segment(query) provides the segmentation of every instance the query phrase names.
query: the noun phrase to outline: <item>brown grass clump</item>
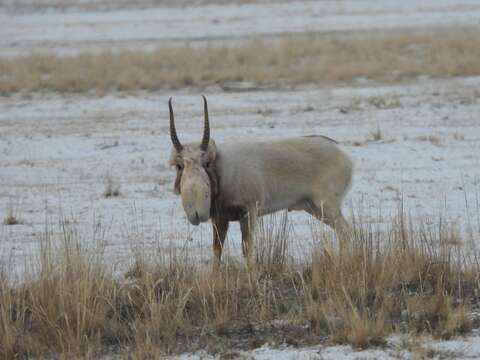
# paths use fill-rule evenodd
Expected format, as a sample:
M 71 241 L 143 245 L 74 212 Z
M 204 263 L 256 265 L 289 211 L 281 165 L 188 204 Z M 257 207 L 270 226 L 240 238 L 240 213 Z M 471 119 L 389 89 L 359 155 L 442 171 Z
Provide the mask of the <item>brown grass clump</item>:
M 422 227 L 417 230 L 405 225 L 404 220 L 400 218 L 388 232 L 378 233 L 362 226 L 356 227 L 353 241 L 348 248 L 336 252 L 334 244 L 326 241 L 314 252 L 310 274 L 311 282 L 311 297 L 306 310 L 315 330 L 322 333 L 330 333 L 336 341 L 349 343 L 357 347 L 362 348 L 382 343 L 385 335 L 393 331 L 427 332 L 437 337 L 445 338 L 467 331 L 471 326 L 471 319 L 467 316 L 469 305 L 476 296 L 479 272 L 473 257 L 467 260 L 459 252 L 452 256 L 452 232 L 445 229 L 438 231 L 429 227 Z
M 368 223 L 356 220 L 351 242 L 340 249 L 330 233 L 319 231 L 314 234 L 315 250 L 311 258 L 300 262 L 288 254 L 289 229 L 286 215 L 261 225 L 257 235 L 257 265 L 252 269 L 233 259 L 228 259 L 221 272 L 213 273 L 211 269 L 198 264 L 189 253 L 176 254 L 167 252 L 153 261 L 139 254 L 134 265 L 122 280 L 111 273 L 97 249 L 84 247 L 75 237 L 75 232 L 64 225 L 60 243 L 47 239 L 38 258 L 38 269 L 19 284 L 12 284 L 4 271 L 0 277 L 0 357 L 6 359 L 26 357 L 82 357 L 91 358 L 107 353 L 141 359 L 202 349 L 226 356 L 236 349 L 250 349 L 264 344 L 287 343 L 295 346 L 318 343 L 320 334 L 333 343 L 348 343 L 359 348 L 384 344 L 386 336 L 393 332 L 410 333 L 426 333 L 442 339 L 466 332 L 473 326 L 470 309 L 477 304 L 479 271 L 478 262 L 472 251 L 464 252 L 459 246 L 451 247 L 454 230 L 445 225 L 411 225 L 401 216 L 390 224 L 389 229 L 380 230 Z
M 18 217 L 15 207 L 12 200 L 10 200 L 7 206 L 6 215 L 4 219 L 3 220 L 3 224 L 6 225 L 17 225 L 22 223 L 22 222 Z
M 384 138 L 383 133 L 380 128 L 380 126 L 377 122 L 377 126 L 376 130 L 370 132 L 370 137 L 371 141 L 376 142 L 380 141 Z
M 45 91 L 76 92 L 95 91 L 101 94 L 111 90 L 122 91 L 150 90 L 219 84 L 227 86 L 229 82 L 247 81 L 259 85 L 295 85 L 309 83 L 344 83 L 359 78 L 364 78 L 381 81 L 397 81 L 423 75 L 433 77 L 480 75 L 480 30 L 476 28 L 425 30 L 413 32 L 395 32 L 334 35 L 293 36 L 271 41 L 253 40 L 234 45 L 210 45 L 205 47 L 175 46 L 164 46 L 153 52 L 139 51 L 124 51 L 116 53 L 82 54 L 71 56 L 58 56 L 47 54 L 37 54 L 0 60 L 0 94 L 6 95 L 21 91 Z
M 97 349 L 103 341 L 114 335 L 110 313 L 112 309 L 111 300 L 115 298 L 115 283 L 93 252 L 87 252 L 77 243 L 71 243 L 73 233 L 65 232 L 64 242 L 60 248 L 53 248 L 49 242 L 44 246 L 39 257 L 39 267 L 38 274 L 16 287 L 11 287 L 5 276 L 0 277 L 0 331 L 3 335 L 0 340 L 0 357 L 6 359 L 45 355 L 54 353 L 71 354 L 90 354 Z
M 12 214 L 8 214 L 5 218 L 3 222 L 4 225 L 16 225 L 20 223 L 18 219 Z
M 105 189 L 103 193 L 103 197 L 107 198 L 114 197 L 118 197 L 122 195 L 120 189 L 120 185 L 115 182 L 111 176 L 107 176 L 105 180 Z
M 429 135 L 427 136 L 420 136 L 416 138 L 416 140 L 424 142 L 428 142 L 435 146 L 442 146 L 442 143 L 440 138 L 434 135 Z

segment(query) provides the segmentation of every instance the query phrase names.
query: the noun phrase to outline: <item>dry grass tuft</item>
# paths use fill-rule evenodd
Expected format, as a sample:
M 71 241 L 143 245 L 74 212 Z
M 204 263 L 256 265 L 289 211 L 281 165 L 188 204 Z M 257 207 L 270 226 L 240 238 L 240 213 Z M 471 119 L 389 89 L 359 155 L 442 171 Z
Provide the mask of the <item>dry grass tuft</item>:
M 4 226 L 5 225 L 17 225 L 22 223 L 22 222 L 18 217 L 15 207 L 12 200 L 11 199 L 8 203 L 7 208 L 6 215 L 3 221 Z
M 381 131 L 379 123 L 377 123 L 377 127 L 375 131 L 371 131 L 370 133 L 370 137 L 371 141 L 376 142 L 381 141 L 384 137 L 382 131 Z
M 259 218 L 256 230 L 256 261 L 257 269 L 264 273 L 267 273 L 271 275 L 280 274 L 288 271 L 289 264 L 288 249 L 288 244 L 290 241 L 290 226 L 288 220 L 288 212 L 285 211 L 265 217 Z
M 399 219 L 389 231 L 381 235 L 361 226 L 356 227 L 354 238 L 350 246 L 340 252 L 334 250 L 334 245 L 327 242 L 314 254 L 312 265 L 312 296 L 311 307 L 307 307 L 311 321 L 317 331 L 324 331 L 325 325 L 338 341 L 347 342 L 361 348 L 374 344 L 381 343 L 385 334 L 395 330 L 427 332 L 437 337 L 446 338 L 468 331 L 471 327 L 468 308 L 477 291 L 479 270 L 475 264 L 475 257 L 465 258 L 459 253 L 452 255 L 452 237 L 458 237 L 454 230 L 440 229 L 424 226 L 416 230 L 410 225 L 406 227 L 404 219 Z
M 3 222 L 4 225 L 16 225 L 20 223 L 18 219 L 12 214 L 8 214 L 5 218 Z
M 463 141 L 465 140 L 465 136 L 462 134 L 458 132 L 456 132 L 453 134 L 453 138 L 458 141 Z
M 317 231 L 314 235 L 315 249 L 311 258 L 303 262 L 294 261 L 288 251 L 289 226 L 285 214 L 269 222 L 260 223 L 256 241 L 262 241 L 257 252 L 257 266 L 252 270 L 234 259 L 229 259 L 222 271 L 215 273 L 195 261 L 194 255 L 170 253 L 153 261 L 140 254 L 131 269 L 122 280 L 110 273 L 97 248 L 85 248 L 75 237 L 76 232 L 63 223 L 63 236 L 59 244 L 47 238 L 38 259 L 38 270 L 19 284 L 11 284 L 4 273 L 0 274 L 0 357 L 7 359 L 34 357 L 92 358 L 107 352 L 140 359 L 201 349 L 227 356 L 237 349 L 248 349 L 260 346 L 267 342 L 300 345 L 318 343 L 320 334 L 335 343 L 348 343 L 358 348 L 381 345 L 392 332 L 431 334 L 444 339 L 468 331 L 472 326 L 469 309 L 476 305 L 479 288 L 479 263 L 473 252 L 449 245 L 457 233 L 446 225 L 414 225 L 401 216 L 390 224 L 389 229 L 379 230 L 372 224 L 355 219 L 354 231 L 351 241 L 340 248 L 330 232 Z
M 105 180 L 105 189 L 102 195 L 106 198 L 114 197 L 118 197 L 122 195 L 120 189 L 120 185 L 115 182 L 111 176 L 107 176 Z
M 350 82 L 359 78 L 363 78 L 387 82 L 413 78 L 421 75 L 433 77 L 480 75 L 480 32 L 478 28 L 461 29 L 443 29 L 412 32 L 390 32 L 375 34 L 290 36 L 276 41 L 251 40 L 237 45 L 211 45 L 204 47 L 163 47 L 153 52 L 125 51 L 117 53 L 83 54 L 72 56 L 58 56 L 47 54 L 37 54 L 10 59 L 0 59 L 0 94 L 7 95 L 22 91 L 43 91 L 78 92 L 95 91 L 100 94 L 114 90 L 119 91 L 156 90 L 164 88 L 179 88 L 187 86 L 205 86 L 213 84 L 228 84 L 234 82 L 247 82 L 257 86 L 267 85 L 276 86 L 315 83 L 329 84 Z M 383 107 L 388 105 L 377 103 Z
M 428 142 L 435 146 L 439 147 L 442 146 L 442 142 L 440 138 L 437 136 L 433 135 L 429 135 L 427 136 L 420 136 L 416 138 L 416 140 L 424 142 Z

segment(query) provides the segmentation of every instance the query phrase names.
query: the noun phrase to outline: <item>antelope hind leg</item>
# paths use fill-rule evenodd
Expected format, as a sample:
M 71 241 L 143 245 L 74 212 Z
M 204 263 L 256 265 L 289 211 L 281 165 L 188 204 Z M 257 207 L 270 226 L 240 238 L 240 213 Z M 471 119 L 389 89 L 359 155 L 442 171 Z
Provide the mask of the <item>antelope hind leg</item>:
M 341 210 L 339 206 L 333 206 L 326 204 L 310 204 L 310 206 L 305 210 L 330 227 L 336 232 L 337 236 L 340 241 L 341 245 L 347 244 L 352 234 L 352 230 L 351 226 L 347 221 L 343 215 Z
M 240 220 L 240 226 L 242 237 L 242 249 L 243 255 L 247 262 L 247 265 L 252 265 L 254 244 L 254 240 L 255 230 L 257 219 L 258 213 L 256 209 L 252 209 L 245 214 Z

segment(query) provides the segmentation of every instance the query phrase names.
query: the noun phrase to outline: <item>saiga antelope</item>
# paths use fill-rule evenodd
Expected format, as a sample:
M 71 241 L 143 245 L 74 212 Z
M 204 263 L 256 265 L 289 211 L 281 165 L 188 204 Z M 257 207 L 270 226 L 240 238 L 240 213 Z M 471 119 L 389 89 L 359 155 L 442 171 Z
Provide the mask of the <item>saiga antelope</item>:
M 214 266 L 219 267 L 223 245 L 231 221 L 239 221 L 242 235 L 242 248 L 244 256 L 248 259 L 251 254 L 253 233 L 257 217 L 284 209 L 306 211 L 334 229 L 338 233 L 346 234 L 350 228 L 341 211 L 342 202 L 351 184 L 353 164 L 349 157 L 343 152 L 334 140 L 323 136 L 306 136 L 261 142 L 251 141 L 217 144 L 210 137 L 210 128 L 207 101 L 203 95 L 204 109 L 204 128 L 203 137 L 200 143 L 182 144 L 179 140 L 176 131 L 171 97 L 169 101 L 170 125 L 170 135 L 173 146 L 169 163 L 176 168 L 176 177 L 174 185 L 174 192 L 180 195 L 184 210 L 190 223 L 196 225 L 211 219 L 213 227 Z

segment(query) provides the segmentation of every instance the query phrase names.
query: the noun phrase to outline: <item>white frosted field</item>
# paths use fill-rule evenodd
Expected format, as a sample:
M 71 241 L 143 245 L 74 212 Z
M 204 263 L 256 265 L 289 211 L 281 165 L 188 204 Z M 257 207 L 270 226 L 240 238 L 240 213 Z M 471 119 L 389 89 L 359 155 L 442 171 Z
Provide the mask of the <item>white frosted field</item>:
M 192 227 L 186 220 L 178 198 L 172 193 L 174 170 L 167 165 L 170 148 L 167 99 L 172 95 L 180 141 L 198 141 L 202 133 L 202 91 L 208 97 L 213 138 L 220 148 L 222 142 L 320 134 L 335 138 L 355 162 L 354 182 L 344 206 L 346 217 L 351 219 L 351 212 L 362 213 L 380 226 L 396 213 L 401 203 L 412 218 L 434 223 L 440 219 L 456 225 L 471 241 L 480 242 L 480 77 L 445 79 L 419 78 L 405 83 L 382 85 L 359 79 L 350 86 L 312 86 L 260 89 L 251 84 L 234 84 L 239 91 L 225 91 L 219 86 L 133 94 L 111 93 L 101 97 L 89 94 L 34 93 L 0 97 L 0 267 L 14 278 L 30 265 L 46 233 L 57 235 L 62 230 L 59 224 L 66 221 L 83 243 L 99 245 L 107 262 L 120 274 L 133 262 L 132 254 L 139 249 L 154 255 L 165 249 L 192 251 L 201 263 L 209 264 L 212 256 L 210 224 Z M 480 25 L 480 2 L 471 0 L 335 1 L 259 2 L 192 0 L 176 1 L 50 0 L 7 0 L 0 3 L 0 58 L 40 52 L 63 54 L 130 49 L 150 50 L 166 44 L 199 44 L 240 41 L 251 37 L 274 38 L 287 34 L 377 32 L 403 29 L 454 28 Z M 386 348 L 355 352 L 350 346 L 294 348 L 269 344 L 250 352 L 238 352 L 238 356 L 255 359 L 412 359 L 417 355 L 401 346 L 399 336 L 388 338 Z M 452 358 L 480 358 L 480 342 L 477 330 L 470 335 L 446 341 L 415 339 L 424 348 Z M 311 249 L 312 218 L 306 213 L 290 213 L 292 253 L 308 256 Z M 239 228 L 236 224 L 230 228 L 225 251 L 232 256 L 240 256 Z M 104 194 L 109 180 L 121 196 L 105 198 Z M 3 220 L 12 212 L 19 221 L 18 225 L 4 225 Z M 183 354 L 182 359 L 211 358 L 207 353 Z
M 173 96 L 179 136 L 185 142 L 198 140 L 202 132 L 202 103 L 196 89 L 177 92 L 144 93 L 133 96 L 113 94 L 100 98 L 90 96 L 49 94 L 4 98 L 0 104 L 0 218 L 4 218 L 11 203 L 21 224 L 11 226 L 0 225 L 0 250 L 3 266 L 8 266 L 9 272 L 23 268 L 38 251 L 46 221 L 50 224 L 49 231 L 54 234 L 60 231 L 58 224 L 63 217 L 75 229 L 83 242 L 100 244 L 105 257 L 115 270 L 123 271 L 131 264 L 133 252 L 138 246 L 151 255 L 162 248 L 189 249 L 205 264 L 211 261 L 211 229 L 207 223 L 194 228 L 186 222 L 179 200 L 172 192 L 174 172 L 167 164 L 170 147 L 167 98 Z M 480 78 L 459 78 L 452 80 L 436 80 L 420 79 L 406 84 L 388 85 L 368 84 L 344 87 L 303 87 L 293 90 L 273 90 L 227 93 L 213 87 L 205 91 L 209 100 L 213 139 L 218 143 L 250 139 L 266 140 L 280 137 L 322 134 L 335 138 L 355 162 L 355 177 L 344 210 L 349 218 L 351 209 L 360 208 L 376 222 L 387 221 L 403 201 L 406 210 L 415 219 L 447 220 L 468 231 L 475 241 L 479 240 L 480 138 Z M 258 359 L 344 359 L 413 358 L 414 354 L 404 349 L 394 337 L 387 348 L 357 352 L 348 346 L 295 348 L 269 345 L 240 355 Z M 476 332 L 466 337 L 444 342 L 416 339 L 425 348 L 437 348 L 458 358 L 474 358 L 480 356 L 478 336 Z M 292 244 L 308 254 L 311 249 L 311 218 L 305 213 L 290 213 Z M 239 228 L 232 225 L 227 242 L 227 253 L 240 257 Z M 111 178 L 120 190 L 120 197 L 104 198 L 106 178 Z M 190 359 L 209 358 L 207 353 L 183 355 Z
M 88 239 L 94 229 L 100 232 L 109 257 L 120 261 L 132 244 L 170 242 L 179 247 L 192 246 L 203 250 L 205 263 L 210 260 L 211 230 L 207 223 L 195 228 L 188 225 L 178 199 L 172 192 L 174 172 L 167 164 L 171 145 L 168 133 L 168 97 L 173 96 L 180 141 L 199 141 L 202 131 L 202 103 L 197 91 L 187 91 L 148 93 L 131 96 L 112 94 L 101 98 L 78 95 L 35 95 L 26 99 L 20 96 L 4 99 L 0 105 L 0 166 L 2 173 L 0 184 L 0 210 L 3 219 L 12 205 L 22 223 L 14 226 L 0 225 L 0 251 L 15 262 L 32 253 L 45 226 L 46 216 L 54 225 L 62 215 L 75 221 L 80 232 Z M 398 210 L 401 201 L 413 217 L 437 219 L 442 216 L 462 227 L 469 223 L 478 230 L 480 170 L 479 162 L 480 144 L 480 77 L 452 80 L 419 80 L 408 84 L 387 86 L 371 85 L 347 87 L 305 87 L 294 90 L 227 93 L 215 88 L 207 89 L 212 127 L 212 136 L 218 143 L 251 139 L 265 140 L 283 137 L 322 134 L 336 139 L 355 162 L 354 184 L 346 200 L 345 213 L 361 208 L 376 221 L 385 221 Z M 294 212 L 290 216 L 296 242 L 309 241 L 312 220 L 307 214 Z M 103 196 L 109 178 L 120 188 L 121 196 L 107 199 Z M 234 254 L 239 252 L 238 227 L 232 226 L 228 242 Z M 374 133 L 380 131 L 380 138 L 374 141 Z
M 437 341 L 427 338 L 419 338 L 413 343 L 417 347 L 416 351 L 407 350 L 402 346 L 402 342 L 413 341 L 407 337 L 393 336 L 387 339 L 387 345 L 385 349 L 370 349 L 354 351 L 350 345 L 330 346 L 315 346 L 298 349 L 287 345 L 283 345 L 273 348 L 267 344 L 262 347 L 252 351 L 246 352 L 233 352 L 232 358 L 260 360 L 276 359 L 281 360 L 386 360 L 402 360 L 432 358 L 435 359 L 478 359 L 480 356 L 480 337 L 476 331 L 474 334 L 462 338 L 443 341 Z M 205 360 L 216 359 L 216 357 L 212 356 L 205 352 L 191 354 L 187 354 L 174 358 L 184 360 Z
M 272 37 L 289 34 L 378 31 L 435 27 L 459 27 L 480 25 L 480 2 L 472 0 L 438 0 L 368 1 L 346 0 L 342 1 L 249 2 L 233 1 L 220 4 L 204 4 L 184 6 L 165 6 L 159 7 L 145 6 L 116 8 L 110 3 L 109 11 L 83 9 L 81 2 L 75 7 L 45 7 L 43 12 L 15 11 L 15 6 L 5 6 L 0 15 L 0 56 L 11 56 L 36 52 L 68 54 L 84 51 L 99 51 L 129 49 L 153 49 L 165 43 L 183 44 L 218 41 L 230 42 L 234 40 L 256 37 Z

